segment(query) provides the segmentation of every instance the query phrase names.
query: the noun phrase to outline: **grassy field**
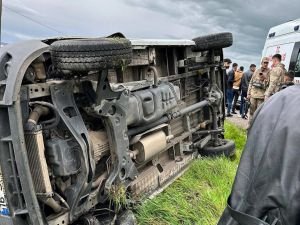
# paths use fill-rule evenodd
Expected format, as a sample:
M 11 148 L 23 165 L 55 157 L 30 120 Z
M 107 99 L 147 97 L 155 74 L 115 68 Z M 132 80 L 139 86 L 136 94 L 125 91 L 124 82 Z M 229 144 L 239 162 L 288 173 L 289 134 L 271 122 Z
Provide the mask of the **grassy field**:
M 236 171 L 240 157 L 246 138 L 246 133 L 229 122 L 225 122 L 225 128 L 226 132 L 224 137 L 235 140 L 237 151 L 235 159 L 228 159 L 224 157 L 220 157 L 215 159 L 206 158 L 195 161 L 187 172 L 170 186 L 162 193 L 152 200 L 148 200 L 138 208 L 137 213 L 138 223 L 142 225 L 212 225 L 217 224 L 219 218 L 226 205 L 226 201 L 231 189 L 232 184 Z

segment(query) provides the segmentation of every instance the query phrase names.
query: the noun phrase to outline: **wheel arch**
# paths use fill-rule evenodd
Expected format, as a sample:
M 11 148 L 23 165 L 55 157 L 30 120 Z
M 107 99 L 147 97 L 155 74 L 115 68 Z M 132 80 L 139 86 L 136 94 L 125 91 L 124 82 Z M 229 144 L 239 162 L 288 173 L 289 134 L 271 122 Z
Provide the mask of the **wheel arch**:
M 0 62 L 0 78 L 4 79 L 0 81 L 0 89 L 4 89 L 2 97 L 0 93 L 0 105 L 12 105 L 18 98 L 20 91 L 23 78 L 26 71 L 30 64 L 38 57 L 49 50 L 49 46 L 41 41 L 36 40 L 32 41 L 28 41 L 16 44 L 6 46 L 1 49 Z

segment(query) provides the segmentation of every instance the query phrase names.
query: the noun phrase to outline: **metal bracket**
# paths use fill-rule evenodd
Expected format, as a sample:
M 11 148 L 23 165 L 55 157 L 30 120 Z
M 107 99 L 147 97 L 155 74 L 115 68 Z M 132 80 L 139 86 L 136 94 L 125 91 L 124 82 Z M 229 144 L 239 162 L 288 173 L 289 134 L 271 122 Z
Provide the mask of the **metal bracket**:
M 102 119 L 107 132 L 110 146 L 112 165 L 112 169 L 109 173 L 109 176 L 106 182 L 105 187 L 106 191 L 110 192 L 112 185 L 123 183 L 126 184 L 126 180 L 130 179 L 134 180 L 138 173 L 137 169 L 134 164 L 129 155 L 129 142 L 126 118 L 127 111 L 129 99 L 129 91 L 125 89 L 114 91 L 111 88 L 107 78 L 107 71 L 102 71 L 98 81 L 96 106 L 94 108 L 95 113 Z
M 99 75 L 97 88 L 96 91 L 97 96 L 96 99 L 96 105 L 100 105 L 103 99 L 104 100 L 108 100 L 119 99 L 122 92 L 123 91 L 116 91 L 116 92 L 111 89 L 108 79 L 108 70 L 103 70 Z
M 88 132 L 85 125 L 80 113 L 76 105 L 73 94 L 73 87 L 72 83 L 63 83 L 61 84 L 57 84 L 50 86 L 50 89 L 53 103 L 57 110 L 61 118 L 78 143 L 80 147 L 82 159 L 81 164 L 81 171 L 78 176 L 76 183 L 69 188 L 66 193 L 67 199 L 71 209 L 70 214 L 70 221 L 72 221 L 76 218 L 76 214 L 81 210 L 79 203 L 83 201 L 91 188 L 92 183 L 95 169 L 95 163 L 91 154 L 91 145 L 90 145 Z

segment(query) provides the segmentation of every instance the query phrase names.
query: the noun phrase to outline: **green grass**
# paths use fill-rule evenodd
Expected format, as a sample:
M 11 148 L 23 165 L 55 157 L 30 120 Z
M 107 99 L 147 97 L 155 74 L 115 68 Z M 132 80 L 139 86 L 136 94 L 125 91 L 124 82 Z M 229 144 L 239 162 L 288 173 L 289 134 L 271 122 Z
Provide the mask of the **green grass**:
M 209 158 L 200 159 L 195 161 L 184 175 L 178 179 L 163 192 L 153 199 L 147 201 L 137 209 L 137 214 L 138 224 L 145 225 L 149 224 L 154 225 L 213 225 L 217 223 L 226 205 L 227 198 L 230 193 L 231 188 L 243 147 L 246 140 L 246 133 L 229 122 L 225 122 L 225 138 L 235 140 L 237 150 L 236 157 L 232 159 L 221 157 L 213 159 Z

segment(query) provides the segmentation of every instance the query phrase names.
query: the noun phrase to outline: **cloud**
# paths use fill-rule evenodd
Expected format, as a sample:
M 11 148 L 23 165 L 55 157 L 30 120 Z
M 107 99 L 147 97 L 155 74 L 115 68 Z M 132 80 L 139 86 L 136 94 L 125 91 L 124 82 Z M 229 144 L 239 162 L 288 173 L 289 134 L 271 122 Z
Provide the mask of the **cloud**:
M 291 0 L 287 3 L 277 0 L 269 2 L 250 0 L 243 1 L 237 0 L 184 0 L 164 0 L 160 1 L 148 0 L 113 0 L 109 1 L 87 0 L 53 0 L 49 1 L 23 0 L 3 0 L 3 4 L 15 10 L 18 14 L 4 8 L 3 19 L 3 39 L 7 42 L 15 42 L 25 38 L 70 35 L 93 36 L 102 36 L 119 31 L 132 38 L 183 38 L 190 39 L 201 35 L 226 31 L 232 32 L 234 36 L 234 42 L 233 46 L 225 50 L 226 57 L 230 57 L 234 61 L 247 67 L 251 62 L 258 63 L 260 59 L 266 36 L 270 27 L 298 17 L 298 0 Z M 27 20 L 23 15 L 32 18 L 33 21 Z
M 33 39 L 37 39 L 38 37 L 34 35 L 29 35 L 22 33 L 21 33 L 14 31 L 10 31 L 6 30 L 2 32 L 2 35 L 5 35 L 10 36 L 16 39 L 24 40 Z
M 232 32 L 234 37 L 234 43 L 232 47 L 225 50 L 226 55 L 235 61 L 246 66 L 253 62 L 257 64 L 260 59 L 263 46 L 270 27 L 287 21 L 291 19 L 296 19 L 299 15 L 298 8 L 299 0 L 290 0 L 288 4 L 284 4 L 279 0 L 273 0 L 272 3 L 250 0 L 245 1 L 235 0 L 218 1 L 214 0 L 207 1 L 205 0 L 166 0 L 162 1 L 142 0 L 126 0 L 127 3 L 137 7 L 142 7 L 150 10 L 157 11 L 170 15 L 170 19 L 182 25 L 191 29 L 191 33 L 187 34 L 189 38 L 193 36 L 226 31 Z
M 18 12 L 26 16 L 26 15 L 29 16 L 36 15 L 41 16 L 41 14 L 37 11 L 29 6 L 26 6 L 22 4 L 22 1 L 18 0 L 14 0 L 6 3 L 3 7 L 6 8 L 10 9 L 12 11 Z

